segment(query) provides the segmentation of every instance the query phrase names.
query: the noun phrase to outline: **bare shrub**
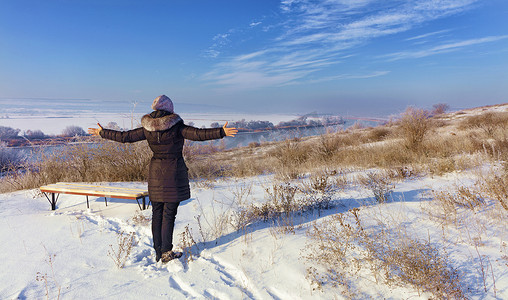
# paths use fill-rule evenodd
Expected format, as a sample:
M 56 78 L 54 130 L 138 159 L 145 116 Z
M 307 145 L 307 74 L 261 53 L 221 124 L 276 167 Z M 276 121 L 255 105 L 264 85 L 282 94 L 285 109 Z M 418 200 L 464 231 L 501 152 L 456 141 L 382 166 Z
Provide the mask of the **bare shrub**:
M 371 129 L 367 132 L 367 139 L 370 141 L 374 142 L 381 141 L 385 139 L 392 134 L 392 130 L 389 128 L 385 126 L 378 126 Z
M 420 175 L 421 171 L 418 167 L 414 166 L 400 166 L 396 167 L 393 167 L 385 171 L 388 178 L 390 178 L 390 180 L 401 181 Z
M 401 134 L 405 142 L 407 147 L 411 150 L 416 151 L 420 149 L 420 147 L 423 142 L 425 137 L 428 133 L 431 128 L 431 120 L 429 119 L 430 113 L 425 110 L 412 107 L 408 107 L 401 117 L 398 123 Z
M 30 140 L 33 139 L 42 139 L 46 138 L 46 135 L 41 131 L 43 130 L 28 130 L 24 133 L 24 137 L 25 137 Z
M 436 116 L 441 115 L 447 112 L 450 108 L 451 107 L 447 104 L 443 103 L 438 103 L 433 105 L 431 113 L 432 116 Z
M 186 163 L 189 169 L 189 178 L 191 179 L 214 180 L 219 177 L 223 176 L 226 170 L 225 166 L 219 161 L 210 157 L 210 155 L 224 150 L 224 143 L 218 144 L 212 142 L 206 143 L 193 142 L 186 140 L 183 150 L 183 155 L 186 161 Z
M 343 187 L 342 182 L 333 181 L 331 176 L 338 173 L 335 171 L 322 170 L 324 171 L 312 174 L 307 181 L 303 181 L 300 190 L 304 195 L 303 206 L 299 210 L 316 210 L 320 213 L 321 211 L 332 207 L 331 202 L 338 188 L 334 183 L 338 183 L 342 189 Z
M 46 299 L 60 299 L 62 287 L 57 280 L 55 273 L 54 266 L 54 261 L 57 254 L 50 254 L 47 250 L 45 246 L 43 246 L 47 253 L 48 257 L 45 261 L 50 268 L 51 274 L 39 272 L 37 272 L 36 281 L 40 282 L 44 282 Z M 52 290 L 55 289 L 55 298 L 50 297 L 50 290 Z
M 110 245 L 110 250 L 108 251 L 108 255 L 114 262 L 118 269 L 124 268 L 127 261 L 130 255 L 132 250 L 138 243 L 135 232 L 127 233 L 121 231 L 117 233 L 117 249 L 114 248 L 113 245 Z
M 321 268 L 309 267 L 307 277 L 316 289 L 322 289 L 327 285 L 341 288 L 344 296 L 351 297 L 359 293 L 356 282 L 360 272 L 370 271 L 376 283 L 382 282 L 390 286 L 401 286 L 410 285 L 419 292 L 428 292 L 441 299 L 446 298 L 463 299 L 465 297 L 460 284 L 458 271 L 449 265 L 449 259 L 446 252 L 441 251 L 429 242 L 417 239 L 400 230 L 394 230 L 383 224 L 368 229 L 362 223 L 358 209 L 352 209 L 347 217 L 343 214 L 337 214 L 319 224 L 314 224 L 308 232 L 311 241 L 304 258 L 313 265 L 317 264 Z
M 192 234 L 188 224 L 187 224 L 184 231 L 180 234 L 180 246 L 183 250 L 183 254 L 184 262 L 188 264 L 190 262 L 194 260 L 192 252 L 192 248 L 195 247 L 199 252 L 199 249 L 195 240 Z
M 446 224 L 455 223 L 457 220 L 457 216 L 458 212 L 455 203 L 453 195 L 451 193 L 443 191 L 431 191 L 431 198 L 436 202 L 432 202 L 428 205 L 422 206 L 423 211 L 427 213 L 432 219 L 441 221 L 439 223 Z
M 132 218 L 132 222 L 137 225 L 142 226 L 146 226 L 150 225 L 152 219 L 151 218 L 151 217 L 144 216 L 142 212 L 138 211 L 137 210 Z
M 197 156 L 203 155 L 207 155 L 218 152 L 223 151 L 225 147 L 224 141 L 217 143 L 212 141 L 208 142 L 200 142 L 185 140 L 183 151 L 183 155 L 186 160 L 191 160 Z
M 358 130 L 365 128 L 365 125 L 360 121 L 356 121 L 352 126 L 347 129 L 349 130 L 353 130 L 351 131 Z
M 273 150 L 268 154 L 277 159 L 277 175 L 283 179 L 295 179 L 301 176 L 301 165 L 308 159 L 309 155 L 309 151 L 296 139 L 288 139 L 280 144 Z
M 223 176 L 227 170 L 223 164 L 216 160 L 208 157 L 201 157 L 199 158 L 195 158 L 191 160 L 186 163 L 189 169 L 188 172 L 190 179 L 194 179 L 202 181 L 207 181 L 211 182 L 218 178 Z
M 289 183 L 286 183 L 278 185 L 273 185 L 271 189 L 269 188 L 265 190 L 267 194 L 268 198 L 268 202 L 270 207 L 270 214 L 288 214 L 299 210 L 299 205 L 295 199 L 295 195 L 298 189 L 294 186 Z
M 261 143 L 259 142 L 253 141 L 255 142 L 249 142 L 248 147 L 251 148 L 256 148 L 261 146 Z
M 4 126 L 0 126 L 0 140 L 11 139 L 16 138 L 18 135 L 20 131 L 20 129 L 16 129 L 9 127 Z
M 68 126 L 63 130 L 61 135 L 65 137 L 86 136 L 87 134 L 84 129 L 78 126 L 72 125 L 70 126 Z
M 232 189 L 232 193 L 233 199 L 231 207 L 232 207 L 232 211 L 230 219 L 230 222 L 234 229 L 238 231 L 241 230 L 245 230 L 246 226 L 251 222 L 251 218 L 247 214 L 248 212 L 245 208 L 249 206 L 248 198 L 251 194 L 253 183 L 252 185 L 252 181 L 250 184 L 239 184 L 235 185 Z
M 388 141 L 381 144 L 362 145 L 357 147 L 347 147 L 339 150 L 334 156 L 332 163 L 336 163 L 336 166 L 349 167 L 362 167 L 371 168 L 375 167 L 382 168 L 390 168 L 395 166 L 406 165 L 413 163 L 417 163 L 423 158 L 413 151 L 409 151 L 405 145 L 398 141 Z
M 486 196 L 496 200 L 499 205 L 503 208 L 508 211 L 508 178 L 507 174 L 497 175 L 499 174 L 493 174 L 483 179 L 479 182 L 479 185 L 481 190 Z
M 456 170 L 457 170 L 454 158 L 448 157 L 444 158 L 431 159 L 427 164 L 427 169 L 429 174 L 441 176 L 446 173 L 452 172 Z
M 281 233 L 294 233 L 295 222 L 294 221 L 296 215 L 317 210 L 319 213 L 323 210 L 332 208 L 331 200 L 337 189 L 337 187 L 331 178 L 332 172 L 324 172 L 312 175 L 309 180 L 305 181 L 299 186 L 294 185 L 288 182 L 280 184 L 275 184 L 271 187 L 266 189 L 267 201 L 260 204 L 254 204 L 243 201 L 233 203 L 229 218 L 232 226 L 237 230 L 245 230 L 248 225 L 260 221 L 270 221 L 274 226 L 278 227 Z M 243 197 L 237 197 L 238 200 Z
M 336 134 L 328 133 L 320 136 L 318 142 L 315 146 L 314 150 L 316 155 L 320 158 L 326 161 L 331 159 L 338 150 L 342 143 L 340 138 Z
M 272 172 L 275 170 L 273 158 L 267 157 L 239 157 L 233 161 L 228 161 L 228 169 L 225 170 L 225 175 L 227 175 L 240 178 L 240 177 L 244 177 L 255 176 Z
M 221 236 L 230 232 L 230 227 L 233 207 L 235 203 L 227 203 L 215 200 L 211 201 L 210 206 L 205 208 L 202 204 L 199 198 L 197 198 L 199 215 L 195 217 L 199 226 L 199 230 L 204 242 L 215 240 L 217 241 Z
M 364 176 L 359 176 L 359 183 L 363 185 L 372 191 L 375 199 L 379 203 L 383 203 L 387 201 L 389 196 L 395 185 L 391 182 L 389 174 L 385 172 L 369 172 Z
M 6 143 L 0 141 L 0 172 L 6 171 L 10 169 L 16 169 L 22 164 L 23 160 L 23 156 L 20 152 L 19 150 L 12 148 L 7 147 Z
M 432 191 L 430 195 L 434 201 L 423 207 L 423 210 L 432 218 L 439 220 L 443 224 L 457 223 L 458 219 L 457 217 L 461 208 L 468 209 L 472 211 L 477 211 L 484 207 L 485 207 L 486 202 L 484 198 L 477 189 L 464 186 L 457 186 L 452 189 L 445 191 Z
M 507 129 L 508 123 L 508 113 L 504 112 L 493 112 L 489 111 L 481 114 L 476 115 L 466 118 L 464 118 L 460 125 L 460 128 L 465 129 L 480 129 L 487 137 L 494 138 L 497 131 L 503 131 Z
M 438 298 L 444 299 L 448 298 L 457 299 L 465 299 L 459 280 L 459 271 L 449 265 L 449 259 L 445 253 L 434 246 L 429 242 L 407 237 L 406 239 L 396 241 L 394 245 L 383 248 L 375 248 L 370 250 L 378 251 L 377 253 L 384 261 L 383 269 L 388 269 L 395 275 L 387 280 L 387 284 L 397 284 L 402 285 L 409 284 L 415 288 L 420 292 L 430 292 Z

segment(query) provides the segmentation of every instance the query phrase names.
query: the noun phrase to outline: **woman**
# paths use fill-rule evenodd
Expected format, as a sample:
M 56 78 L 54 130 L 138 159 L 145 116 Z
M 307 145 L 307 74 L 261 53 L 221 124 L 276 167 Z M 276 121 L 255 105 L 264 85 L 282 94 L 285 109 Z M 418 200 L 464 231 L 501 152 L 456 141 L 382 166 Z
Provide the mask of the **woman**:
M 93 135 L 99 135 L 103 138 L 124 143 L 131 143 L 146 139 L 153 153 L 149 166 L 148 181 L 149 198 L 152 203 L 152 226 L 153 244 L 156 254 L 156 261 L 161 260 L 165 263 L 182 255 L 172 251 L 173 246 L 172 241 L 175 219 L 179 203 L 190 198 L 190 191 L 188 175 L 188 169 L 184 161 L 182 154 L 185 139 L 200 141 L 218 139 L 228 136 L 234 137 L 238 131 L 234 128 L 226 128 L 228 122 L 221 128 L 200 129 L 185 125 L 179 115 L 174 113 L 172 100 L 164 94 L 154 99 L 152 106 L 153 112 L 142 117 L 141 122 L 142 128 L 126 131 L 118 131 L 105 129 L 99 124 L 99 128 L 89 128 L 88 132 Z

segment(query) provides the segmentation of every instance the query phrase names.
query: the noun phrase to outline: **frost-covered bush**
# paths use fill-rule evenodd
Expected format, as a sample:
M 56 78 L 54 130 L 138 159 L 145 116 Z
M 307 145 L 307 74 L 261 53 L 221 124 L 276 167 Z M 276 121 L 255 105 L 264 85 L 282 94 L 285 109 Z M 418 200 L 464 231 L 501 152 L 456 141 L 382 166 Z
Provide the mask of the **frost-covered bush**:
M 79 127 L 80 126 L 70 125 L 72 126 L 67 126 L 62 132 L 62 136 L 68 137 L 81 136 L 85 136 L 86 134 L 86 133 L 83 128 Z
M 0 126 L 0 140 L 10 139 L 15 138 L 17 137 L 20 130 L 9 127 L 4 126 Z
M 2 142 L 0 142 L 0 171 L 4 171 L 10 168 L 19 166 L 21 164 L 22 160 L 22 156 L 20 152 L 16 149 L 10 148 L 8 148 L 6 143 Z
M 27 130 L 24 134 L 24 136 L 28 139 L 42 139 L 46 137 L 46 135 L 41 131 L 43 130 Z

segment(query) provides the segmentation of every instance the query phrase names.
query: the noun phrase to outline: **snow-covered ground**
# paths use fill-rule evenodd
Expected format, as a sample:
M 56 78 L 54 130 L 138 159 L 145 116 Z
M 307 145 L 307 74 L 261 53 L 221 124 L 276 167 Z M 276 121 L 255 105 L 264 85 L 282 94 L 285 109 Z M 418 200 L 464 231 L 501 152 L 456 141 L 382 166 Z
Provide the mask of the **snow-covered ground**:
M 274 178 L 269 175 L 241 179 L 226 179 L 211 183 L 191 183 L 193 199 L 182 203 L 178 211 L 174 240 L 177 250 L 182 248 L 182 239 L 187 227 L 198 244 L 192 248 L 193 260 L 188 262 L 183 257 L 163 265 L 155 262 L 149 220 L 144 222 L 142 216 L 150 217 L 151 209 L 140 212 L 136 201 L 109 199 L 107 208 L 103 199 L 92 199 L 90 209 L 86 208 L 85 196 L 60 195 L 56 211 L 51 211 L 49 202 L 34 190 L 0 194 L 0 259 L 2 263 L 0 275 L 0 299 L 275 299 L 334 299 L 342 297 L 335 288 L 327 285 L 323 291 L 313 291 L 306 274 L 311 263 L 303 258 L 310 241 L 306 234 L 314 221 L 318 224 L 330 218 L 332 214 L 345 212 L 357 206 L 362 216 L 399 222 L 409 231 L 443 247 L 452 257 L 453 266 L 458 268 L 463 278 L 463 288 L 470 299 L 508 299 L 507 222 L 494 222 L 485 211 L 472 214 L 468 237 L 451 225 L 443 227 L 428 218 L 424 208 L 432 206 L 427 193 L 433 189 L 446 189 L 457 184 L 466 185 L 474 183 L 474 174 L 463 172 L 440 177 L 413 178 L 396 184 L 389 203 L 375 204 L 370 191 L 360 186 L 352 185 L 334 196 L 334 207 L 319 214 L 305 214 L 295 217 L 295 233 L 284 233 L 268 222 L 261 221 L 238 232 L 222 229 L 219 221 L 224 220 L 224 213 L 233 211 L 239 198 L 246 202 L 259 203 L 267 200 L 266 189 L 273 185 Z M 367 296 L 378 299 L 428 299 L 428 295 L 406 287 L 389 287 L 377 283 L 367 276 L 359 276 L 356 283 Z M 118 249 L 118 237 L 123 231 L 124 235 L 134 232 L 138 241 L 127 260 L 124 268 L 118 268 L 108 253 Z M 146 187 L 144 182 L 107 183 L 129 187 Z M 477 238 L 482 239 L 477 248 L 467 241 Z M 488 265 L 480 269 L 481 257 L 488 257 Z

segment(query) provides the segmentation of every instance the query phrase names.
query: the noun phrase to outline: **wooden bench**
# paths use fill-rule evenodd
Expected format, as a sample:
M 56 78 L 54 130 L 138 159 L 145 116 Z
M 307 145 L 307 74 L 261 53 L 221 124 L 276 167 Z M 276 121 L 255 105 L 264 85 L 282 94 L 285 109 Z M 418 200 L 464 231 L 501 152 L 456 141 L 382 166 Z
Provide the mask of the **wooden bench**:
M 136 200 L 141 210 L 146 209 L 146 197 L 148 197 L 148 191 L 144 189 L 129 188 L 106 186 L 77 183 L 58 182 L 60 183 L 52 184 L 40 187 L 40 190 L 48 200 L 50 202 L 52 210 L 56 210 L 56 203 L 60 194 L 85 195 L 87 200 L 87 208 L 89 208 L 88 196 L 104 197 L 106 205 L 107 207 L 107 197 L 113 198 L 128 199 Z M 142 207 L 138 200 L 142 199 Z M 51 193 L 51 199 L 47 196 Z

